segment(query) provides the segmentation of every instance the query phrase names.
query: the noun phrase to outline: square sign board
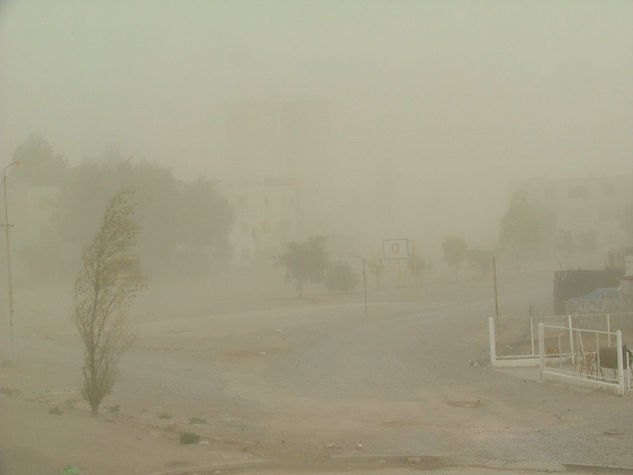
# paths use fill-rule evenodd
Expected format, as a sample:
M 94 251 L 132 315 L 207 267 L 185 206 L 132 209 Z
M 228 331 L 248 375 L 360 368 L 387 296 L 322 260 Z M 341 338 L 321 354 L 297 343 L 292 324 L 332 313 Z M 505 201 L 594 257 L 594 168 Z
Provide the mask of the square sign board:
M 384 239 L 383 242 L 383 253 L 384 259 L 409 259 L 409 246 L 408 239 Z

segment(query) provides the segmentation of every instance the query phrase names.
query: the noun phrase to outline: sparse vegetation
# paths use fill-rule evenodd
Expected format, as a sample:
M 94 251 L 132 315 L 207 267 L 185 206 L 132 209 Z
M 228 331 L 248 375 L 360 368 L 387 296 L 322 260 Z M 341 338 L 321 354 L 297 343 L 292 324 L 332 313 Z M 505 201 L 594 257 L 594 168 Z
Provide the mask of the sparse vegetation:
M 196 417 L 190 417 L 188 422 L 190 423 L 188 424 L 206 424 L 207 422 L 205 419 Z
M 75 283 L 73 295 L 74 310 L 73 319 L 84 346 L 84 359 L 82 395 L 90 405 L 92 415 L 96 415 L 103 399 L 112 391 L 117 375 L 117 364 L 120 357 L 131 345 L 134 337 L 126 318 L 127 307 L 141 285 L 140 276 L 130 268 L 130 260 L 123 258 L 135 243 L 138 227 L 132 218 L 134 207 L 131 190 L 123 190 L 115 195 L 107 206 L 102 223 L 92 242 L 85 248 L 82 256 L 83 268 Z
M 120 406 L 117 404 L 108 407 L 108 412 L 112 414 L 116 414 L 120 412 Z
M 166 412 L 163 412 L 159 414 L 158 418 L 161 419 L 171 419 L 171 415 L 170 414 Z
M 200 436 L 194 433 L 188 432 L 184 432 L 180 437 L 180 443 L 183 445 L 197 444 L 200 440 Z
M 53 406 L 48 409 L 48 414 L 55 415 L 62 415 L 63 413 L 61 409 L 57 406 Z
M 21 391 L 18 389 L 6 387 L 1 387 L 0 390 L 0 394 L 1 394 L 8 397 L 16 397 L 21 395 Z

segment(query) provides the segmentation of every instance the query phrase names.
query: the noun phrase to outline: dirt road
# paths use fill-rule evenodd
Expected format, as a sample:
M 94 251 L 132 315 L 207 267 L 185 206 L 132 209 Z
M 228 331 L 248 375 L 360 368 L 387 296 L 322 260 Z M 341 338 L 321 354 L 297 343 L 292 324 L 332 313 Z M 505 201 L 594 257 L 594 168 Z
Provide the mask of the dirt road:
M 31 473 L 56 473 L 43 467 L 66 462 L 81 465 L 84 473 L 112 473 L 113 464 L 120 473 L 147 473 L 234 461 L 266 460 L 284 466 L 325 467 L 333 457 L 383 456 L 436 457 L 464 465 L 507 467 L 556 467 L 565 462 L 633 466 L 630 397 L 619 398 L 602 393 L 537 382 L 488 369 L 486 320 L 491 311 L 489 283 L 469 282 L 394 293 L 374 293 L 365 318 L 361 303 L 337 300 L 218 315 L 181 314 L 176 318 L 145 318 L 139 325 L 139 343 L 121 362 L 121 379 L 105 407 L 117 405 L 119 409 L 94 421 L 87 416 L 84 404 L 77 402 L 61 416 L 46 415 L 46 408 L 76 398 L 82 351 L 68 323 L 48 324 L 42 332 L 35 325 L 17 341 L 21 356 L 18 365 L 0 372 L 0 387 L 21 391 L 0 399 L 3 423 L 0 432 L 0 451 L 6 473 L 18 473 L 26 453 L 42 469 Z M 549 282 L 525 277 L 509 283 L 503 293 L 502 307 L 508 314 L 549 299 Z M 45 434 L 65 425 L 90 431 L 83 437 L 72 439 L 74 450 L 66 450 L 64 436 L 57 443 Z M 199 433 L 207 443 L 193 447 L 178 446 L 177 436 L 185 430 Z M 35 432 L 42 439 L 28 442 Z M 106 442 L 98 446 L 90 436 Z

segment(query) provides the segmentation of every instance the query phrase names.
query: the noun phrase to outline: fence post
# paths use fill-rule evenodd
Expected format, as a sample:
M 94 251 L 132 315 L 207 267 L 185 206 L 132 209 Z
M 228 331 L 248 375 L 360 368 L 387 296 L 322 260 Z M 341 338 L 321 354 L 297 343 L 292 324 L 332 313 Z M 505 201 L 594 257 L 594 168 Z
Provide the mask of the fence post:
M 545 356 L 544 333 L 544 325 L 541 321 L 538 326 L 539 351 L 540 374 L 540 378 L 542 379 L 545 365 Z
M 490 356 L 490 360 L 492 365 L 494 365 L 496 358 L 496 341 L 495 326 L 495 322 L 493 318 L 489 316 L 489 334 Z
M 573 338 L 572 318 L 570 314 L 568 316 L 569 336 L 570 344 L 571 358 L 571 362 L 573 366 L 575 363 L 575 356 Z
M 620 396 L 624 395 L 624 376 L 623 365 L 622 342 L 622 335 L 621 330 L 617 330 L 616 335 L 616 345 L 618 368 L 618 386 L 619 388 L 618 393 Z

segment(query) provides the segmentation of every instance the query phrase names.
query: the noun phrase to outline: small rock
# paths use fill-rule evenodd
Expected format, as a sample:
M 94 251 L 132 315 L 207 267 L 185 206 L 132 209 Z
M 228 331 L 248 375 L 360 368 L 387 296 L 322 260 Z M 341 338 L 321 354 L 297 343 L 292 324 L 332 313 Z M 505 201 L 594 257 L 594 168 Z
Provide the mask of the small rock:
M 357 444 L 356 445 L 356 449 L 359 450 L 363 449 L 363 444 L 359 443 Z
M 261 350 L 260 355 L 265 356 L 267 355 L 267 352 L 263 351 L 262 352 Z
M 338 445 L 336 443 L 330 442 L 331 443 L 327 443 L 325 446 L 326 449 L 333 449 L 338 448 Z

